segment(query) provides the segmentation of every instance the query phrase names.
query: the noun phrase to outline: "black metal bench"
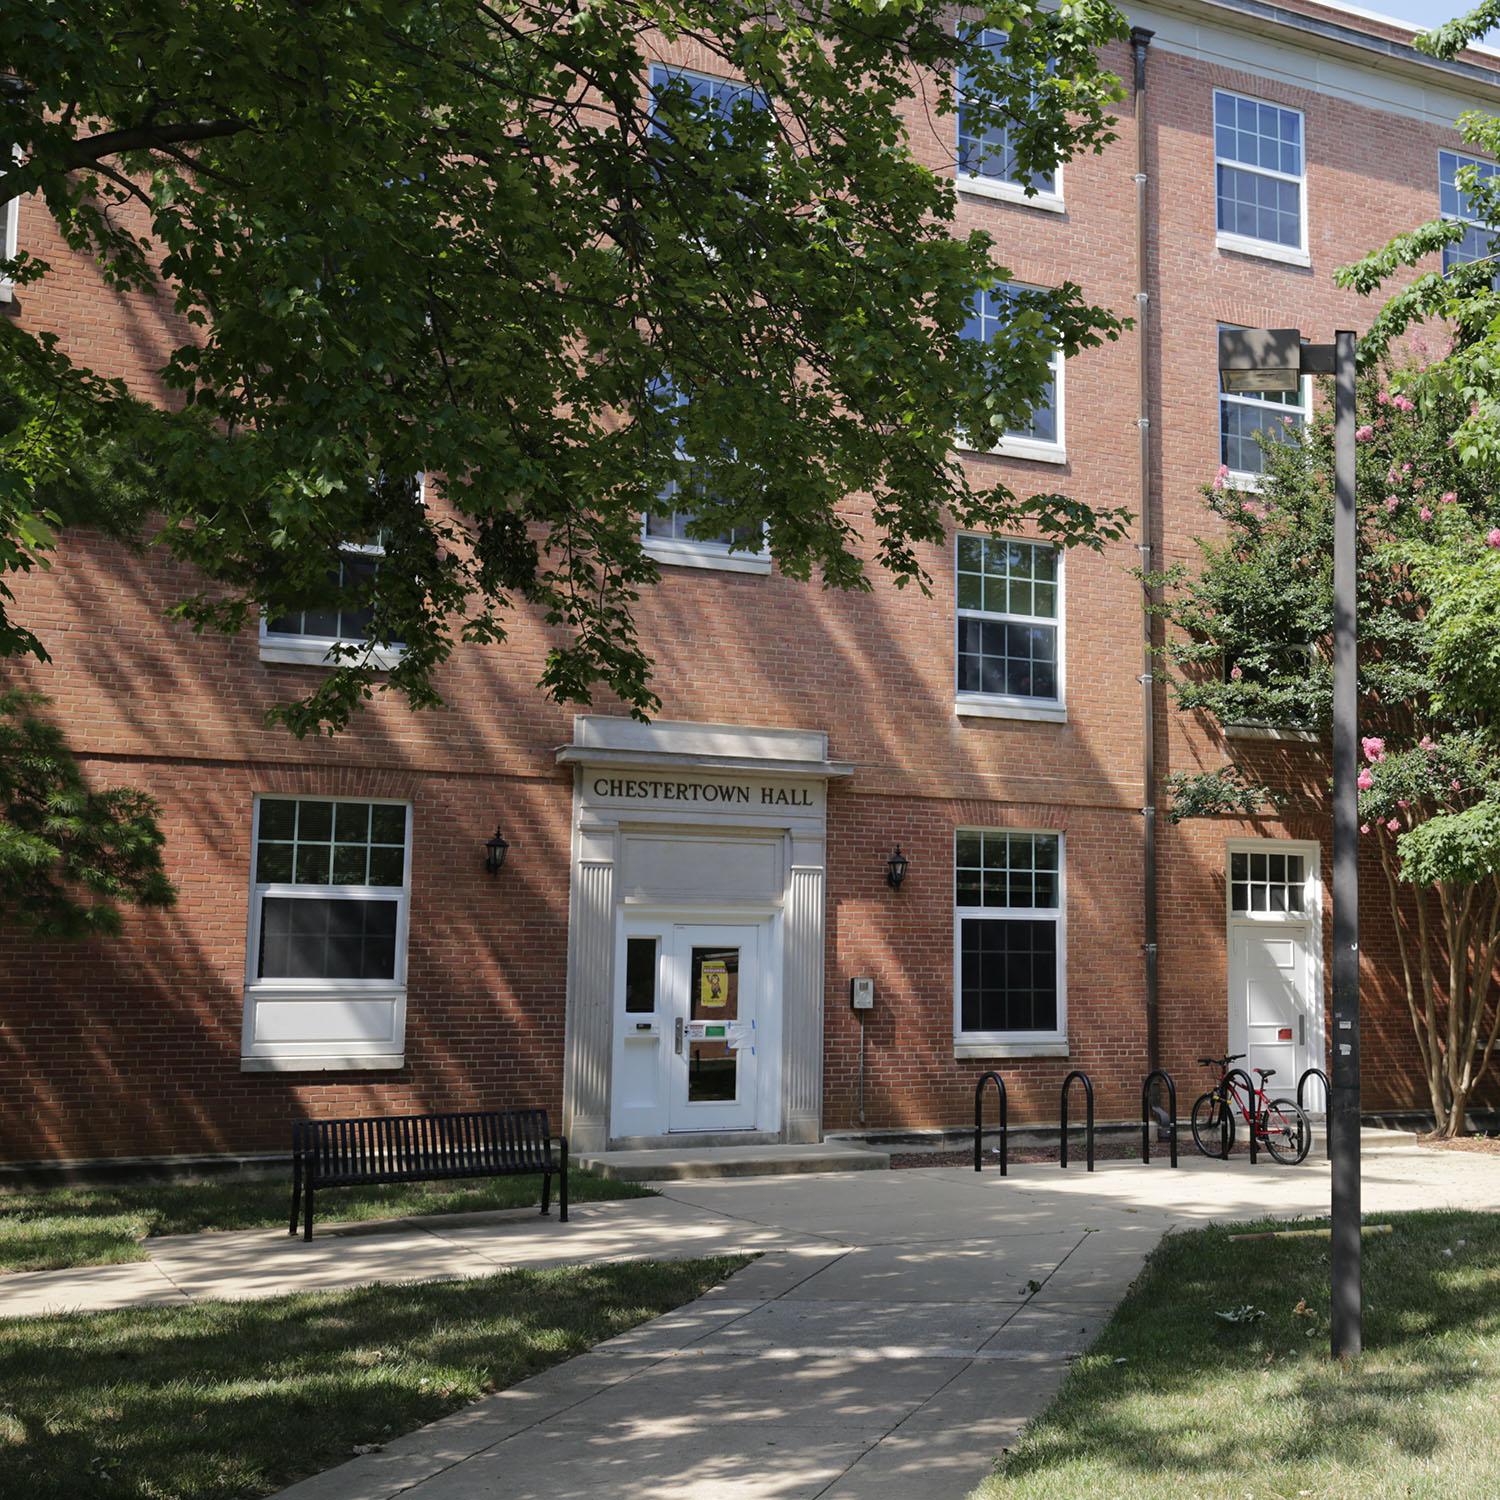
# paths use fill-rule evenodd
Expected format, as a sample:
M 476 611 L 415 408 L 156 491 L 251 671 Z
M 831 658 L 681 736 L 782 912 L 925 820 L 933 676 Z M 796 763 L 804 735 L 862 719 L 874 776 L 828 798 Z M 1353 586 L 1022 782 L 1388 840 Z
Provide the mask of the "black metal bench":
M 558 1138 L 556 1155 L 545 1109 L 515 1110 L 301 1121 L 294 1124 L 290 1234 L 297 1234 L 299 1213 L 304 1216 L 304 1240 L 312 1240 L 315 1190 L 324 1188 L 434 1180 L 533 1175 L 542 1175 L 541 1215 L 549 1214 L 552 1176 L 558 1175 L 559 1221 L 568 1220 L 568 1150 L 566 1138 Z

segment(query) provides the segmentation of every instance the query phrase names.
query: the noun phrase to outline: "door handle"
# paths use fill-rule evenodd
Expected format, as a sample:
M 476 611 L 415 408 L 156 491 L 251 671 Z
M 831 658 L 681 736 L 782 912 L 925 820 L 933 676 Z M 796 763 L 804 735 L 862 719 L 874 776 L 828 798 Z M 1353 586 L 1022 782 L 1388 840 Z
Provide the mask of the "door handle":
M 1306 1046 L 1306 1017 L 1305 1013 L 1299 1013 L 1298 1022 L 1298 1042 L 1299 1046 Z
M 683 1050 L 684 1022 L 682 1017 L 678 1016 L 674 1022 L 674 1050 L 677 1055 L 681 1055 Z

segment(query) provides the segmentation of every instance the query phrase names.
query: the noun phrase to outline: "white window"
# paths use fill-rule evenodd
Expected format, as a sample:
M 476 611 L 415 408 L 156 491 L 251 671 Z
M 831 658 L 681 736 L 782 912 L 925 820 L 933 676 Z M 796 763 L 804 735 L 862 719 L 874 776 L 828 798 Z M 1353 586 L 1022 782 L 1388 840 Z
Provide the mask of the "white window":
M 1469 264 L 1494 254 L 1492 233 L 1475 214 L 1468 192 L 1460 185 L 1459 176 L 1462 169 L 1471 169 L 1478 180 L 1488 182 L 1500 169 L 1493 163 L 1445 150 L 1439 152 L 1439 205 L 1442 218 L 1464 223 L 1466 227 L 1463 239 L 1443 247 L 1443 269 L 1445 273 L 1457 265 Z
M 252 879 L 242 1062 L 252 1068 L 400 1067 L 404 1043 L 411 817 L 409 804 L 384 801 L 260 796 L 254 806 Z
M 670 138 L 670 133 L 657 117 L 655 106 L 669 92 L 679 93 L 697 109 L 705 114 L 717 114 L 727 124 L 732 122 L 735 112 L 742 102 L 755 109 L 765 109 L 768 103 L 764 95 L 744 82 L 696 72 L 686 69 L 654 64 L 649 72 L 653 106 L 652 131 L 657 136 Z
M 1051 1055 L 1066 1051 L 1065 946 L 1063 836 L 1054 832 L 958 830 L 955 847 L 955 1040 L 960 1054 L 979 1055 L 1000 1048 Z
M 956 705 L 958 714 L 1057 720 L 1064 718 L 1062 568 L 1059 550 L 1050 544 L 976 535 L 959 535 L 956 544 Z
M 383 533 L 368 543 L 346 543 L 341 547 L 338 565 L 329 572 L 326 596 L 302 608 L 262 617 L 260 628 L 260 657 L 263 662 L 315 665 L 359 664 L 388 669 L 398 663 L 404 646 L 400 640 L 374 641 L 370 637 L 374 610 L 368 600 L 386 550 Z M 419 474 L 411 479 L 411 497 L 417 505 L 425 503 L 426 476 Z M 360 648 L 353 654 L 343 648 Z
M 1311 263 L 1307 250 L 1303 115 L 1298 111 L 1221 91 L 1214 91 L 1214 128 L 1218 247 L 1306 265 Z
M 1264 468 L 1264 452 L 1258 436 L 1263 435 L 1266 441 L 1285 441 L 1300 434 L 1309 419 L 1311 403 L 1310 379 L 1303 378 L 1296 392 L 1219 393 L 1220 462 L 1236 483 L 1254 485 Z
M 710 497 L 702 470 L 695 465 L 680 433 L 676 441 L 678 473 L 658 491 L 657 505 L 642 517 L 642 541 L 645 552 L 660 563 L 743 572 L 768 573 L 771 565 L 763 527 L 733 527 L 703 535 L 691 534 Z M 658 384 L 657 397 L 663 410 L 670 412 L 685 407 L 688 395 L 664 382 Z
M 1306 910 L 1307 869 L 1304 857 L 1295 853 L 1236 850 L 1230 855 L 1231 913 L 1236 916 L 1254 914 L 1303 914 Z
M 1061 168 L 1032 174 L 1028 179 L 1020 173 L 1009 126 L 1003 122 L 985 126 L 976 118 L 975 101 L 979 96 L 972 90 L 969 77 L 961 70 L 957 79 L 957 186 L 960 191 L 1000 198 L 1055 212 L 1063 211 Z M 977 27 L 972 34 L 977 44 L 997 54 L 1005 47 L 1006 32 Z
M 997 445 L 986 450 L 1005 456 L 1055 463 L 1066 462 L 1063 415 L 1064 363 L 1060 350 L 1053 353 L 1050 361 L 1051 375 L 1026 425 L 1004 430 Z M 1039 289 L 1017 284 L 1003 284 L 993 289 L 976 291 L 962 336 L 985 344 L 1006 337 L 1019 301 L 1025 294 Z M 984 443 L 965 437 L 959 445 L 984 450 Z
M 19 250 L 18 228 L 19 198 L 13 196 L 8 202 L 0 206 L 0 263 L 16 256 Z M 13 282 L 0 272 L 0 303 L 12 300 Z M 19 147 L 15 155 L 19 159 Z

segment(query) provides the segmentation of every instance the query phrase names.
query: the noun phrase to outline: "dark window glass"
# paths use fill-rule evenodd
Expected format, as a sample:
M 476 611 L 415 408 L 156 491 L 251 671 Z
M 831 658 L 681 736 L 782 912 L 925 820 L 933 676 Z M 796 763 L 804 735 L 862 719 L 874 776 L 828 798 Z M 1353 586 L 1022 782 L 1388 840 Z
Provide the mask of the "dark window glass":
M 1027 920 L 964 918 L 961 935 L 961 1029 L 966 1032 L 1057 1031 L 1057 922 L 1053 919 Z
M 654 1011 L 656 1006 L 657 963 L 657 939 L 650 937 L 637 937 L 627 939 L 625 998 L 626 1013 L 649 1013 Z
M 393 979 L 395 975 L 395 946 L 399 903 L 394 900 L 358 899 L 346 897 L 265 897 L 262 902 L 259 978 L 314 979 Z
M 1029 185 L 1020 173 L 1009 124 L 1003 122 L 984 127 L 977 120 L 974 101 L 977 97 L 966 71 L 961 71 L 958 78 L 958 169 L 960 173 L 1023 186 Z M 970 39 L 997 55 L 1004 50 L 1006 33 L 997 29 L 973 28 Z M 1029 184 L 1039 192 L 1054 192 L 1056 187 L 1055 172 L 1037 172 L 1030 177 Z

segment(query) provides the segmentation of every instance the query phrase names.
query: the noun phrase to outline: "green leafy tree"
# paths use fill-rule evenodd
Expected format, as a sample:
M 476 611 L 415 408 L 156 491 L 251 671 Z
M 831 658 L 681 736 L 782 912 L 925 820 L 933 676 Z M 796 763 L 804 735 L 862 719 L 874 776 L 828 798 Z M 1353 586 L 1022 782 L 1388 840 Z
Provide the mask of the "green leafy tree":
M 1497 688 L 1476 654 L 1495 664 L 1500 585 L 1500 466 L 1468 459 L 1448 440 L 1467 410 L 1462 398 L 1430 387 L 1421 406 L 1403 391 L 1426 374 L 1411 366 L 1391 384 L 1364 380 L 1359 397 L 1357 491 L 1361 557 L 1359 576 L 1359 712 L 1363 752 L 1360 786 L 1361 835 L 1377 849 L 1402 967 L 1406 1001 L 1440 1135 L 1463 1133 L 1467 1108 L 1491 1067 L 1500 1021 L 1495 965 L 1500 949 L 1500 745 L 1495 736 Z M 1265 445 L 1265 475 L 1254 494 L 1231 485 L 1224 471 L 1205 493 L 1217 534 L 1198 543 L 1202 565 L 1158 576 L 1165 615 L 1177 628 L 1165 645 L 1177 704 L 1224 726 L 1252 724 L 1304 731 L 1326 745 L 1332 727 L 1332 427 L 1325 409 L 1303 434 Z M 1327 807 L 1326 761 L 1314 751 L 1305 783 L 1265 785 L 1266 763 L 1252 741 L 1238 739 L 1225 767 L 1169 778 L 1174 818 L 1220 814 L 1250 815 L 1278 801 Z
M 877 559 L 902 584 L 926 585 L 917 549 L 959 525 L 1009 529 L 1028 522 L 1066 543 L 1119 536 L 1125 517 L 1056 493 L 1027 497 L 969 479 L 952 449 L 955 429 L 979 435 L 1023 424 L 1045 389 L 1051 359 L 1116 336 L 1121 323 L 1068 284 L 1024 298 L 1011 338 L 985 347 L 962 336 L 973 292 L 1010 279 L 987 233 L 954 233 L 954 188 L 914 156 L 908 120 L 952 122 L 954 78 L 964 74 L 972 130 L 1004 126 L 1021 175 L 1107 144 L 1118 83 L 1095 59 L 1124 23 L 1104 0 L 1002 0 L 973 11 L 987 38 L 918 0 L 606 0 L 590 5 L 429 0 L 323 7 L 296 0 L 15 0 L 0 9 L 0 51 L 21 73 L 0 96 L 0 134 L 18 147 L 0 197 L 37 192 L 66 239 L 120 288 L 163 294 L 189 328 L 163 365 L 173 409 L 149 413 L 16 320 L 0 321 L 0 387 L 22 392 L 21 430 L 55 421 L 138 432 L 165 548 L 197 565 L 206 586 L 179 606 L 199 627 L 227 629 L 327 597 L 343 543 L 381 536 L 386 561 L 340 585 L 345 606 L 373 610 L 372 636 L 406 646 L 388 674 L 357 647 L 282 719 L 296 732 L 338 729 L 375 689 L 397 689 L 415 708 L 439 702 L 434 673 L 460 642 L 501 643 L 521 607 L 553 627 L 541 687 L 560 700 L 586 701 L 601 686 L 644 714 L 657 704 L 632 610 L 656 573 L 640 544 L 640 515 L 675 484 L 701 536 L 762 533 L 784 573 L 839 588 L 869 587 L 846 500 L 867 495 Z M 35 566 L 57 530 L 49 472 L 17 442 L 0 508 L 0 569 Z M 686 41 L 745 89 L 707 104 L 682 80 L 654 78 L 648 65 L 660 39 Z M 9 267 L 23 303 L 51 268 L 23 250 Z M 442 504 L 415 504 L 408 475 L 442 475 Z
M 156 803 L 142 792 L 127 788 L 93 790 L 87 785 L 58 728 L 37 712 L 45 701 L 38 694 L 0 691 L 0 924 L 40 936 L 70 938 L 117 934 L 121 928 L 120 904 L 170 907 L 176 894 L 163 869 Z

